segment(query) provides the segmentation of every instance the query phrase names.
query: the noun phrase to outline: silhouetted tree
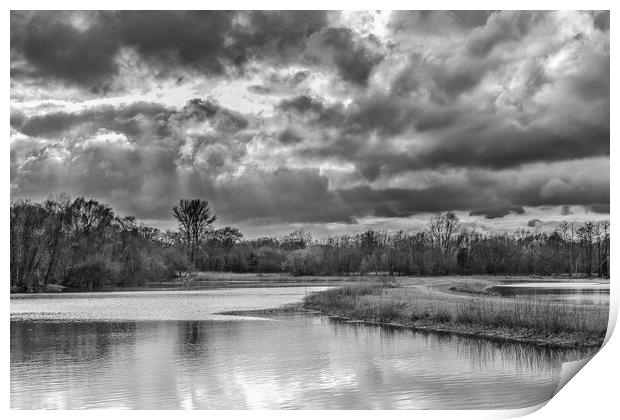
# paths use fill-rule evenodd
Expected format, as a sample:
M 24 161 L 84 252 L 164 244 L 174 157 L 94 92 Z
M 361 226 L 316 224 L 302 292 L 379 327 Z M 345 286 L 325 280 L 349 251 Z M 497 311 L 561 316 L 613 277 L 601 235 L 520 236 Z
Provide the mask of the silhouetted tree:
M 228 227 L 221 228 L 214 231 L 213 235 L 215 239 L 219 242 L 226 252 L 230 252 L 231 249 L 243 238 L 243 234 L 236 228 L 230 227 L 226 226 Z
M 508 275 L 595 274 L 609 277 L 609 222 L 561 223 L 549 234 L 537 230 L 508 233 L 470 232 L 462 227 L 454 211 L 432 216 L 426 230 L 412 233 L 370 230 L 356 235 L 333 235 L 324 239 L 312 239 L 310 233 L 301 228 L 281 238 L 271 237 L 244 239 L 242 233 L 235 227 L 212 228 L 216 217 L 205 200 L 181 200 L 172 212 L 179 223 L 179 230 L 162 232 L 156 228 L 144 225 L 131 216 L 117 216 L 109 206 L 95 200 L 79 197 L 72 201 L 68 196 L 51 196 L 41 203 L 24 200 L 12 200 L 10 210 L 10 282 L 12 291 L 37 291 L 51 285 L 66 286 L 76 290 L 98 290 L 114 287 L 134 287 L 181 276 L 191 269 L 245 272 L 289 272 L 296 275 L 344 275 L 366 273 L 398 275 L 471 274 Z
M 584 250 L 585 264 L 586 273 L 589 277 L 592 272 L 592 262 L 593 246 L 595 234 L 595 226 L 593 222 L 587 222 L 578 228 L 577 233 L 581 245 Z
M 173 215 L 177 220 L 179 224 L 179 229 L 187 245 L 189 253 L 189 259 L 196 269 L 197 255 L 199 246 L 211 229 L 211 226 L 217 218 L 209 205 L 208 201 L 199 199 L 181 199 L 178 205 L 173 207 Z
M 461 225 L 459 220 L 454 211 L 449 211 L 445 213 L 440 213 L 432 216 L 429 222 L 429 233 L 437 264 L 442 267 L 444 272 L 448 272 L 450 263 L 459 245 L 458 239 L 461 232 Z
M 44 203 L 35 203 L 28 200 L 12 200 L 10 224 L 11 291 L 35 291 L 51 285 L 66 286 L 79 290 L 96 290 L 105 287 L 127 287 L 141 285 L 148 281 L 160 281 L 174 276 L 174 268 L 166 262 L 163 254 L 168 249 L 176 249 L 177 240 L 166 244 L 165 237 L 158 229 L 138 224 L 134 217 L 117 217 L 110 207 L 94 200 L 79 197 L 72 201 L 67 195 L 50 196 Z
M 289 234 L 283 237 L 281 244 L 284 247 L 292 250 L 297 249 L 301 249 L 305 248 L 309 245 L 312 240 L 311 234 L 302 228 L 298 228 Z

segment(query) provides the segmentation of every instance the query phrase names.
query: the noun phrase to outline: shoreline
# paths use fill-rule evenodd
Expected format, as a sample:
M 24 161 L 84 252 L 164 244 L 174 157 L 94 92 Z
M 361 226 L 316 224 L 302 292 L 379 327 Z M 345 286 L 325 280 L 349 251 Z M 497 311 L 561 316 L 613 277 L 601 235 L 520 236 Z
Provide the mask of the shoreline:
M 396 326 L 441 332 L 448 332 L 488 338 L 494 338 L 531 343 L 543 346 L 582 348 L 601 347 L 606 333 L 609 315 L 609 306 L 558 303 L 539 299 L 522 299 L 496 296 L 484 293 L 491 284 L 474 280 L 465 285 L 469 293 L 463 293 L 462 279 L 432 284 L 420 284 L 408 287 L 371 284 L 341 287 L 311 294 L 304 299 L 303 306 L 309 309 L 317 310 L 326 315 L 338 317 L 348 320 L 380 325 Z
M 523 343 L 556 348 L 600 348 L 604 340 L 610 307 L 578 304 L 564 304 L 540 300 L 525 300 L 502 296 L 488 289 L 508 279 L 495 277 L 462 277 L 390 278 L 397 283 L 363 282 L 335 287 L 322 292 L 311 293 L 301 302 L 276 308 L 247 311 L 232 311 L 221 314 L 256 316 L 272 316 L 296 314 L 321 315 L 340 320 L 394 328 L 401 328 Z M 512 277 L 511 281 L 521 281 L 525 279 Z
M 227 277 L 223 272 L 210 278 L 209 273 L 200 273 L 206 288 L 166 289 L 160 291 L 183 291 L 189 293 L 202 290 L 266 287 L 298 287 L 329 286 L 327 290 L 310 293 L 300 302 L 292 302 L 279 307 L 254 310 L 223 311 L 216 313 L 222 315 L 270 316 L 301 314 L 308 315 L 321 315 L 347 322 L 353 322 L 392 328 L 402 328 L 532 344 L 540 346 L 563 348 L 598 348 L 603 344 L 609 311 L 609 307 L 555 303 L 537 299 L 523 300 L 502 296 L 489 289 L 499 284 L 537 280 L 526 277 L 509 276 L 467 276 L 399 277 L 368 276 L 360 277 L 329 277 L 297 278 L 285 275 L 261 276 L 245 274 Z M 50 293 L 30 293 L 26 294 L 11 294 L 11 299 L 44 297 Z M 71 293 L 64 292 L 58 294 L 78 296 L 85 292 Z M 146 288 L 141 291 L 158 291 L 152 288 Z M 555 278 L 545 278 L 549 281 L 560 280 Z
M 80 290 L 76 288 L 57 285 L 52 283 L 42 286 L 41 290 L 33 292 L 10 290 L 10 295 L 67 294 L 152 291 L 187 290 L 206 290 L 215 288 L 260 287 L 310 286 L 340 286 L 348 284 L 354 284 L 385 281 L 417 286 L 418 285 L 431 282 L 440 285 L 448 280 L 453 290 L 448 290 L 447 286 L 442 291 L 466 294 L 493 295 L 483 290 L 487 286 L 513 282 L 562 281 L 573 281 L 582 280 L 586 281 L 609 282 L 609 278 L 558 275 L 552 276 L 516 275 L 481 275 L 403 276 L 391 276 L 379 274 L 328 276 L 294 276 L 287 273 L 243 273 L 221 272 L 195 272 L 183 277 L 177 277 L 171 280 L 148 282 L 144 285 L 127 287 L 109 286 L 92 290 Z M 467 283 L 467 286 L 458 285 L 459 281 Z M 472 283 L 477 284 L 480 288 L 472 288 Z
M 217 315 L 253 316 L 307 315 L 312 316 L 318 315 L 345 322 L 384 327 L 438 333 L 445 333 L 490 340 L 528 344 L 551 348 L 574 349 L 591 349 L 600 348 L 603 343 L 603 339 L 580 343 L 568 337 L 549 337 L 542 335 L 535 335 L 528 331 L 520 333 L 513 330 L 461 324 L 434 322 L 430 321 L 411 323 L 387 322 L 375 320 L 357 318 L 341 314 L 324 311 L 317 307 L 305 306 L 301 303 L 276 308 L 249 310 L 229 311 L 219 312 Z
M 584 342 L 581 343 L 571 338 L 555 337 L 547 337 L 543 335 L 538 335 L 528 332 L 519 333 L 509 329 L 503 329 L 481 326 L 472 326 L 467 324 L 432 322 L 433 321 L 408 323 L 390 322 L 386 322 L 374 320 L 368 320 L 355 318 L 344 315 L 332 314 L 316 310 L 316 312 L 334 319 L 341 319 L 350 322 L 356 322 L 371 325 L 386 327 L 408 329 L 422 331 L 441 333 L 447 333 L 471 337 L 482 338 L 491 340 L 508 341 L 554 348 L 600 348 L 603 343 L 603 339 Z

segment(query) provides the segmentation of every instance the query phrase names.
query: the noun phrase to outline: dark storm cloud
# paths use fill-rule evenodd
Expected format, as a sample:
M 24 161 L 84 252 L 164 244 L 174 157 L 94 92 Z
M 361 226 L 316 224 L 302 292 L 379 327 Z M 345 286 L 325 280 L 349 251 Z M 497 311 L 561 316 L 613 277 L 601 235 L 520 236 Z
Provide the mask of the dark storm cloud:
M 83 85 L 91 85 L 118 71 L 113 59 L 118 51 L 118 39 L 112 15 L 106 12 L 92 12 L 92 22 L 88 30 L 82 31 L 70 24 L 68 12 L 21 12 L 11 11 L 11 52 L 23 56 L 39 75 L 58 79 Z M 26 72 L 18 68 L 14 71 Z
M 343 80 L 348 81 L 361 86 L 366 86 L 369 78 L 374 68 L 385 58 L 380 50 L 379 42 L 374 36 L 370 36 L 364 39 L 357 37 L 351 29 L 342 27 L 337 28 L 331 27 L 322 30 L 314 35 L 309 42 L 309 46 L 310 54 L 324 60 L 332 61 L 337 68 L 340 76 Z
M 407 10 L 409 11 L 397 11 L 393 13 L 390 24 L 391 29 L 397 32 L 402 32 L 406 34 L 417 33 L 421 35 L 440 34 L 455 28 L 458 30 L 468 30 L 485 25 L 489 17 L 493 12 L 489 11 L 479 10 L 443 11 L 434 11 L 430 10 L 418 11 Z
M 511 191 L 511 195 L 514 202 L 524 206 L 557 205 L 589 205 L 593 203 L 609 204 L 610 198 L 609 179 L 601 179 L 594 183 L 584 181 L 583 182 L 566 183 L 559 179 L 555 178 L 550 180 L 542 180 Z
M 339 133 L 328 142 L 318 147 L 312 144 L 304 153 L 309 156 L 350 158 L 362 170 L 368 167 L 383 167 L 386 174 L 445 166 L 466 167 L 508 168 L 531 162 L 564 160 L 592 156 L 608 156 L 610 151 L 608 102 L 601 107 L 601 114 L 596 115 L 593 121 L 578 122 L 568 129 L 560 126 L 541 126 L 534 122 L 523 128 L 517 127 L 503 116 L 479 115 L 477 110 L 448 106 L 443 108 L 430 106 L 426 109 L 400 98 L 386 97 L 376 97 L 361 100 L 345 109 L 336 105 L 326 106 L 320 100 L 306 96 L 299 96 L 280 102 L 279 109 L 310 115 L 309 120 L 313 125 L 339 129 Z M 434 141 L 420 145 L 411 142 L 411 149 L 393 148 L 388 139 L 395 136 L 415 137 L 416 133 L 423 133 L 428 131 L 434 131 Z M 385 140 L 378 145 L 367 141 L 371 135 L 378 135 Z M 464 121 L 456 125 L 457 120 Z
M 609 31 L 610 23 L 610 11 L 595 11 L 594 13 L 593 11 L 594 19 L 594 23 L 597 28 L 603 31 Z
M 70 132 L 84 136 L 94 133 L 101 129 L 123 133 L 135 139 L 151 135 L 162 138 L 172 135 L 172 129 L 175 124 L 188 122 L 199 123 L 209 120 L 215 130 L 223 135 L 240 131 L 248 127 L 249 121 L 241 114 L 223 107 L 215 102 L 199 98 L 194 98 L 178 111 L 158 103 L 144 102 L 136 102 L 121 106 L 105 105 L 97 106 L 73 113 L 64 111 L 52 112 L 27 118 L 17 111 L 11 119 L 11 127 L 29 136 L 37 137 L 42 136 L 49 138 L 62 137 Z
M 546 19 L 546 14 L 537 12 L 528 12 L 521 11 L 512 13 L 508 12 L 493 14 L 488 19 L 485 26 L 474 30 L 467 45 L 467 51 L 474 56 L 480 58 L 484 57 L 494 49 L 500 47 L 503 43 L 512 42 L 516 42 L 525 36 L 528 32 Z
M 95 195 L 113 202 L 118 208 L 141 217 L 164 218 L 169 216 L 169 191 L 178 191 L 179 171 L 194 170 L 212 176 L 236 169 L 235 163 L 245 154 L 245 145 L 253 136 L 247 130 L 250 123 L 242 114 L 228 109 L 210 100 L 195 98 L 178 110 L 151 103 L 141 102 L 118 106 L 98 106 L 74 113 L 53 111 L 43 115 L 16 120 L 12 130 L 28 137 L 13 142 L 11 159 L 12 187 L 25 194 L 36 195 L 44 191 L 64 191 L 77 195 Z
M 610 212 L 610 205 L 608 204 L 592 204 L 587 208 L 591 211 L 596 213 L 609 214 Z
M 296 117 L 304 117 L 311 124 L 318 128 L 336 128 L 340 131 L 341 137 L 352 135 L 364 137 L 373 133 L 377 133 L 387 138 L 404 133 L 411 129 L 416 127 L 423 131 L 439 126 L 446 125 L 457 116 L 451 111 L 442 110 L 441 114 L 432 109 L 423 109 L 417 104 L 400 98 L 375 95 L 366 98 L 362 97 L 346 108 L 340 103 L 326 104 L 321 98 L 308 95 L 300 95 L 280 101 L 276 108 L 280 110 L 292 113 Z
M 98 89 L 118 73 L 117 55 L 122 47 L 133 48 L 162 73 L 184 67 L 214 75 L 225 73 L 227 66 L 240 68 L 249 60 L 255 58 L 285 57 L 291 54 L 301 56 L 305 48 L 305 39 L 327 25 L 327 13 L 322 11 L 242 12 L 210 11 L 121 11 L 117 12 L 11 12 L 11 49 L 13 56 L 25 59 L 31 68 L 12 67 L 13 78 L 21 74 L 55 79 Z M 79 19 L 86 28 L 81 28 L 73 22 Z
M 345 203 L 333 192 L 329 191 L 327 177 L 321 175 L 315 169 L 291 169 L 282 167 L 273 171 L 258 170 L 249 174 L 216 182 L 200 173 L 195 173 L 187 178 L 186 189 L 197 192 L 210 199 L 215 209 L 228 222 L 237 222 L 247 220 L 261 221 L 265 223 L 310 222 L 332 222 L 349 220 L 351 213 L 355 211 L 349 203 Z
M 469 28 L 473 28 L 483 26 L 486 24 L 488 19 L 492 12 L 491 11 L 477 10 L 459 10 L 455 11 L 448 11 L 454 19 L 454 21 L 459 23 L 461 27 Z
M 211 121 L 215 130 L 222 133 L 237 132 L 248 127 L 249 121 L 242 114 L 223 107 L 217 103 L 212 101 L 199 98 L 194 98 L 187 103 L 179 112 L 173 114 L 173 119 L 183 121 L 203 122 L 207 120 Z
M 234 62 L 240 59 L 225 47 L 225 38 L 232 25 L 233 14 L 225 11 L 197 11 L 193 12 L 171 11 L 126 11 L 116 13 L 115 18 L 118 29 L 118 45 L 132 46 L 143 56 L 164 64 L 175 63 L 187 65 L 216 74 L 223 72 L 224 60 L 230 60 Z
M 412 159 L 410 167 L 437 167 L 441 165 L 498 168 L 507 168 L 530 162 L 545 161 L 557 161 L 590 156 L 608 156 L 610 151 L 609 136 L 609 127 L 585 126 L 566 132 L 549 128 L 533 128 L 525 132 L 509 126 L 501 126 L 499 120 L 495 126 L 473 126 L 461 132 L 450 133 L 432 149 L 419 153 Z M 583 138 L 589 139 L 586 143 Z
M 11 110 L 10 115 L 10 126 L 13 127 L 22 127 L 24 123 L 27 118 L 26 115 L 22 112 L 14 110 Z
M 518 51 L 528 45 L 539 56 L 537 61 L 541 60 L 544 56 L 564 47 L 568 44 L 579 44 L 584 35 L 580 33 L 562 43 L 553 39 L 563 25 L 552 19 L 551 14 L 544 12 L 505 11 L 489 14 L 486 24 L 463 32 L 461 28 L 457 28 L 463 39 L 462 44 L 447 51 L 438 51 L 431 55 L 423 55 L 416 51 L 410 53 L 409 64 L 393 82 L 392 90 L 402 95 L 411 92 L 423 93 L 438 103 L 448 103 L 454 101 L 458 96 L 471 91 L 482 84 L 489 75 L 520 59 Z M 583 67 L 578 77 L 589 75 L 592 69 L 604 71 L 605 57 L 593 57 L 586 59 L 584 54 Z M 537 70 L 528 83 L 530 89 L 550 81 L 541 69 Z M 454 20 L 453 12 L 437 12 L 430 15 L 433 19 L 445 22 Z M 396 30 L 407 34 L 416 32 L 414 28 L 408 27 L 402 28 L 397 25 Z M 600 74 L 597 78 L 599 85 L 604 86 L 605 82 L 604 74 Z M 393 20 L 402 23 L 402 15 L 396 15 Z M 523 54 L 532 55 L 531 51 L 524 50 Z M 508 54 L 511 50 L 517 57 Z M 594 66 L 588 65 L 594 60 Z M 530 96 L 536 92 L 529 91 Z M 583 53 L 589 50 L 585 47 Z
M 29 118 L 16 118 L 11 121 L 12 127 L 29 136 L 59 137 L 73 130 L 87 134 L 93 133 L 101 128 L 124 133 L 130 136 L 143 136 L 146 132 L 147 127 L 144 122 L 149 122 L 148 126 L 154 129 L 160 138 L 170 134 L 167 124 L 168 120 L 174 111 L 160 104 L 145 102 L 137 102 L 121 107 L 115 107 L 111 105 L 102 105 L 74 113 L 62 111 L 49 113 Z
M 340 103 L 326 104 L 321 98 L 304 94 L 284 99 L 276 105 L 276 109 L 288 114 L 290 120 L 303 121 L 307 123 L 312 129 L 317 130 L 324 128 L 337 128 L 344 136 L 348 130 L 345 119 L 347 117 L 344 106 Z
M 187 186 L 190 190 L 199 192 L 210 198 L 216 209 L 230 221 L 235 222 L 252 219 L 259 219 L 271 223 L 294 222 L 338 222 L 349 223 L 352 217 L 374 216 L 387 218 L 406 217 L 417 213 L 442 211 L 447 208 L 452 209 L 466 209 L 479 204 L 475 191 L 451 185 L 443 185 L 415 190 L 401 188 L 375 189 L 366 186 L 332 191 L 328 188 L 328 178 L 316 170 L 280 168 L 273 172 L 258 171 L 246 176 L 215 182 L 198 174 L 187 179 L 192 184 Z
M 405 216 L 421 212 L 434 212 L 446 209 L 463 209 L 470 208 L 475 202 L 475 197 L 471 196 L 470 192 L 456 186 L 448 185 L 439 185 L 432 187 L 412 190 L 401 188 L 373 189 L 366 186 L 342 190 L 338 192 L 345 202 L 354 204 L 360 213 L 374 211 L 378 203 L 383 203 L 389 206 L 394 215 Z
M 388 93 L 371 91 L 358 97 L 347 107 L 333 103 L 327 106 L 322 99 L 305 95 L 294 97 L 280 103 L 279 109 L 303 115 L 315 130 L 325 128 L 324 140 L 301 150 L 305 156 L 323 158 L 330 156 L 350 161 L 372 181 L 382 174 L 386 176 L 408 171 L 449 167 L 481 167 L 497 169 L 511 168 L 534 162 L 548 162 L 609 155 L 609 52 L 607 35 L 598 40 L 599 35 L 594 30 L 591 40 L 577 35 L 563 42 L 541 39 L 539 34 L 555 34 L 557 23 L 544 13 L 503 13 L 490 15 L 485 24 L 467 32 L 463 47 L 447 52 L 443 57 L 439 51 L 431 61 L 417 53 L 411 54 L 408 63 L 393 79 Z M 488 75 L 510 77 L 517 70 L 523 87 L 502 103 L 486 92 L 483 82 Z M 571 52 L 575 69 L 554 78 L 544 62 L 544 54 L 559 53 L 566 49 Z M 507 49 L 525 48 L 528 56 L 515 68 Z M 531 42 L 542 44 L 531 52 L 522 44 Z M 394 147 L 392 138 L 401 140 L 400 146 Z M 468 99 L 474 93 L 479 99 Z
M 514 206 L 510 207 L 503 207 L 487 209 L 482 209 L 471 211 L 469 215 L 472 216 L 483 216 L 487 219 L 491 219 L 500 218 L 505 216 L 511 213 L 520 214 L 524 214 L 526 210 L 522 207 L 518 206 Z
M 37 198 L 58 191 L 95 196 L 127 214 L 168 221 L 171 203 L 187 195 L 207 198 L 226 223 L 348 223 L 363 216 L 395 219 L 426 212 L 460 210 L 492 220 L 536 206 L 582 206 L 592 212 L 609 212 L 610 100 L 609 12 L 539 12 L 433 11 L 392 13 L 387 27 L 374 28 L 373 14 L 321 12 L 242 12 L 123 11 L 119 12 L 11 12 L 11 195 Z
M 322 101 L 319 100 L 308 95 L 300 95 L 295 97 L 283 100 L 278 104 L 278 108 L 285 111 L 291 110 L 300 113 L 313 112 L 317 114 L 322 114 L 325 110 L 325 106 Z
M 245 59 L 251 58 L 247 55 L 256 55 L 258 59 L 262 55 L 270 57 L 276 54 L 283 58 L 290 54 L 297 54 L 305 48 L 305 42 L 308 37 L 319 31 L 328 24 L 328 13 L 324 11 L 279 11 L 275 12 L 261 11 L 253 11 L 249 12 L 239 12 L 244 24 L 236 25 L 232 34 L 233 39 L 231 48 L 236 51 L 241 51 Z
M 266 77 L 261 85 L 252 85 L 248 87 L 248 90 L 254 93 L 264 95 L 292 92 L 301 84 L 307 80 L 310 76 L 312 72 L 305 70 L 301 70 L 289 75 L 284 75 L 276 73 L 273 73 Z
M 401 70 L 391 83 L 390 88 L 392 94 L 410 100 L 412 95 L 425 96 L 430 104 L 445 106 L 454 102 L 462 94 L 470 92 L 480 84 L 489 73 L 499 68 L 501 63 L 496 60 L 476 58 L 462 52 L 457 53 L 443 57 L 435 57 L 431 59 L 414 53 L 409 58 L 407 66 Z
M 401 216 L 392 209 L 388 204 L 384 203 L 379 203 L 377 204 L 376 204 L 373 210 L 373 216 L 378 217 L 390 218 L 397 217 Z
M 287 128 L 278 134 L 277 138 L 280 143 L 287 144 L 295 144 L 300 142 L 304 139 L 303 138 L 291 128 Z

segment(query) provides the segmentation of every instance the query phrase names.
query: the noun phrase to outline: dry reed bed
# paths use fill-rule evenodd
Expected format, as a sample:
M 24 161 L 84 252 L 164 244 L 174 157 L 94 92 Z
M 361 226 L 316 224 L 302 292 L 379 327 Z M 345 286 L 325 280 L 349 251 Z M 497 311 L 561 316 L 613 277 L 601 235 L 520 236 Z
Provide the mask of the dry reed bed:
M 493 336 L 495 331 L 504 338 L 512 338 L 524 341 L 570 346 L 588 345 L 593 346 L 601 344 L 606 332 L 609 308 L 605 307 L 510 298 L 503 298 L 487 296 L 459 296 L 444 294 L 425 293 L 418 289 L 409 289 L 372 284 L 346 286 L 315 293 L 305 298 L 304 306 L 327 314 L 374 322 L 399 324 L 412 327 L 421 326 L 446 330 L 470 332 L 474 329 L 487 336 Z

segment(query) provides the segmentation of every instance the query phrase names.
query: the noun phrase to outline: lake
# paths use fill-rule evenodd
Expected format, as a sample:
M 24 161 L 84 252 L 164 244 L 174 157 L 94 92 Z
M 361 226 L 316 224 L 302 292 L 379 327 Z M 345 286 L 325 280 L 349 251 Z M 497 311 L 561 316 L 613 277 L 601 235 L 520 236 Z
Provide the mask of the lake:
M 603 305 L 608 306 L 610 303 L 610 285 L 609 281 L 603 281 L 577 279 L 573 280 L 537 281 L 502 282 L 498 285 L 489 288 L 488 290 L 495 292 L 503 296 L 548 300 L 561 303 L 573 303 L 589 305 Z
M 528 345 L 350 323 L 312 315 L 288 315 L 269 318 L 216 315 L 221 311 L 269 308 L 301 300 L 304 295 L 322 287 L 276 287 L 208 290 L 187 292 L 175 291 L 11 296 L 11 409 L 57 408 L 62 409 L 95 408 L 175 409 L 243 409 L 247 408 L 370 409 L 520 408 L 542 403 L 551 397 L 559 381 L 562 362 L 579 359 L 593 353 L 573 350 L 554 350 Z

